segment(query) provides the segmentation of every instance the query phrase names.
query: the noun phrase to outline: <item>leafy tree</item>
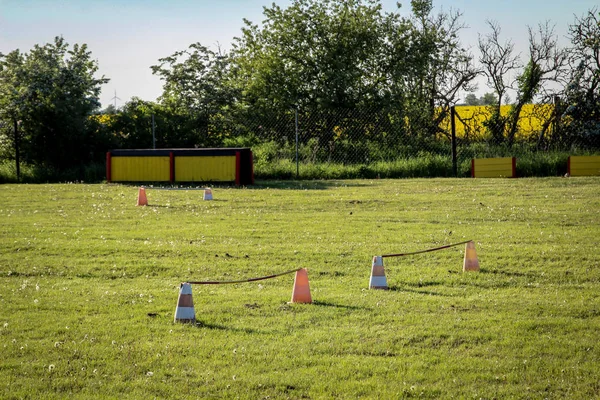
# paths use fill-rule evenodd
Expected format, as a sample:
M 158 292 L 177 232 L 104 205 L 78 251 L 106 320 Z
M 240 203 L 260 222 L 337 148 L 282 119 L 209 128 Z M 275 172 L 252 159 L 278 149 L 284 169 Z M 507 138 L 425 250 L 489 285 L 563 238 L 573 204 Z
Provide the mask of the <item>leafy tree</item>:
M 513 55 L 514 47 L 513 43 L 509 41 L 502 43 L 500 39 L 500 28 L 497 23 L 487 21 L 492 31 L 487 36 L 479 37 L 480 61 L 484 68 L 484 72 L 488 79 L 488 86 L 493 89 L 498 101 L 491 106 L 492 110 L 491 116 L 485 123 L 493 139 L 498 143 L 502 143 L 506 139 L 508 145 L 512 146 L 518 127 L 519 118 L 524 105 L 532 102 L 537 95 L 543 92 L 547 96 L 552 96 L 551 92 L 546 92 L 545 83 L 550 81 L 559 82 L 564 74 L 566 52 L 559 47 L 554 30 L 548 23 L 538 25 L 537 32 L 529 27 L 529 51 L 527 64 L 522 67 L 518 55 Z M 517 98 L 507 116 L 501 116 L 500 111 L 502 101 L 508 98 L 506 94 L 508 89 L 517 89 Z M 516 75 L 514 83 L 510 80 Z
M 488 92 L 483 95 L 479 100 L 480 104 L 482 105 L 486 105 L 490 106 L 494 105 L 499 104 L 499 103 L 498 99 L 494 93 Z M 505 95 L 504 98 L 507 99 L 509 95 Z
M 317 136 L 322 147 L 330 146 L 345 136 L 341 132 L 346 121 L 357 121 L 356 114 L 370 110 L 372 116 L 386 109 L 381 118 L 374 116 L 369 140 L 400 139 L 406 131 L 412 136 L 434 136 L 445 115 L 437 111 L 440 106 L 445 112 L 457 101 L 459 89 L 471 89 L 469 85 L 478 72 L 472 66 L 470 55 L 459 45 L 458 34 L 462 26 L 459 13 L 441 13 L 433 16 L 431 0 L 412 0 L 413 18 L 403 18 L 397 13 L 383 13 L 380 1 L 370 0 L 338 1 L 295 0 L 287 9 L 274 5 L 264 10 L 265 19 L 260 26 L 247 21 L 241 37 L 236 40 L 233 55 L 233 77 L 247 105 L 260 114 L 269 115 L 276 109 L 283 113 L 296 107 L 302 110 L 312 110 L 313 124 L 305 129 Z
M 404 89 L 394 77 L 406 75 L 406 61 L 408 29 L 397 13 L 384 14 L 378 1 L 297 0 L 285 9 L 274 4 L 264 10 L 265 19 L 260 26 L 246 20 L 241 36 L 234 41 L 232 79 L 242 95 L 243 109 L 252 110 L 256 123 L 252 132 L 265 139 L 276 139 L 280 141 L 293 141 L 293 124 L 283 131 L 264 129 L 265 124 L 293 119 L 294 109 L 298 108 L 304 121 L 303 130 L 308 133 L 300 139 L 307 142 L 311 137 L 317 138 L 319 148 L 327 148 L 330 156 L 338 143 L 347 139 L 348 121 L 358 121 L 363 110 L 395 105 L 395 110 L 400 110 Z M 370 138 L 381 137 L 383 131 L 389 132 L 389 117 L 374 118 Z
M 154 103 L 145 101 L 135 97 L 123 105 L 117 114 L 102 114 L 102 118 L 98 120 L 112 133 L 119 148 L 153 148 L 152 127 L 152 116 L 158 106 Z
M 547 22 L 544 24 L 540 24 L 536 33 L 532 28 L 529 28 L 529 60 L 523 69 L 522 73 L 517 77 L 517 98 L 515 103 L 511 107 L 508 117 L 508 131 L 507 135 L 508 145 L 512 146 L 517 131 L 520 115 L 524 105 L 533 102 L 534 98 L 541 92 L 548 89 L 544 86 L 546 82 L 552 82 L 559 83 L 562 79 L 565 73 L 565 68 L 567 55 L 566 51 L 558 46 L 557 36 L 554 33 L 554 28 Z M 551 98 L 555 93 L 549 92 Z
M 474 93 L 469 93 L 465 98 L 465 104 L 472 106 L 485 105 L 489 106 L 498 104 L 498 100 L 495 94 L 490 92 L 488 92 L 478 98 Z
M 116 105 L 110 104 L 105 108 L 105 109 L 100 111 L 99 114 L 112 115 L 114 115 L 118 113 L 119 111 L 117 107 L 114 106 Z
M 17 180 L 20 180 L 20 156 L 21 152 L 20 145 L 23 140 L 23 132 L 20 128 L 21 122 L 25 115 L 26 109 L 25 105 L 26 93 L 22 84 L 25 78 L 24 61 L 24 56 L 18 49 L 5 56 L 0 53 L 0 123 L 4 128 L 13 152 L 15 161 Z
M 475 106 L 480 105 L 480 101 L 474 93 L 469 93 L 465 98 L 465 104 L 471 106 Z
M 384 85 L 383 69 L 390 69 L 389 65 L 376 63 L 382 60 L 382 39 L 385 35 L 381 5 L 374 1 L 295 0 L 288 8 L 283 9 L 275 4 L 264 10 L 265 19 L 261 28 L 246 20 L 246 27 L 242 29 L 242 36 L 235 41 L 236 73 L 238 80 L 246 90 L 247 99 L 252 102 L 268 101 L 272 105 L 285 107 L 304 106 L 318 106 L 322 108 L 347 107 L 361 103 L 364 99 L 379 98 L 379 91 Z
M 411 120 L 420 119 L 419 125 L 429 134 L 434 134 L 444 132 L 438 127 L 449 111 L 450 107 L 458 101 L 458 95 L 460 91 L 472 91 L 476 89 L 472 82 L 481 72 L 473 66 L 473 56 L 461 46 L 459 35 L 464 26 L 461 20 L 462 14 L 456 11 L 433 13 L 432 0 L 412 0 L 411 4 L 413 13 L 411 47 L 409 53 L 409 64 L 413 66 L 412 74 L 404 77 L 408 83 L 407 92 L 412 94 L 411 102 L 414 107 L 412 111 L 414 116 Z
M 62 37 L 56 37 L 54 42 L 42 46 L 37 45 L 26 55 L 15 51 L 0 59 L 2 79 L 0 83 L 1 100 L 0 105 L 2 115 L 11 119 L 21 121 L 19 133 L 24 140 L 23 146 L 29 160 L 35 163 L 60 170 L 82 165 L 98 156 L 97 141 L 90 126 L 89 116 L 99 107 L 100 86 L 109 79 L 93 77 L 98 68 L 97 62 L 92 59 L 86 45 L 75 44 L 71 49 Z
M 570 135 L 582 136 L 589 144 L 600 146 L 600 13 L 597 8 L 593 8 L 584 15 L 576 18 L 574 23 L 568 27 L 572 46 L 569 59 L 570 71 L 569 82 L 563 94 L 565 103 L 567 107 L 564 113 L 566 126 Z
M 165 111 L 178 121 L 179 128 L 171 127 L 168 142 L 173 143 L 185 144 L 189 146 L 209 146 L 218 144 L 221 140 L 221 133 L 213 126 L 219 121 L 218 114 L 225 108 L 233 103 L 237 95 L 236 91 L 229 85 L 228 75 L 230 67 L 230 60 L 229 55 L 219 50 L 215 52 L 198 43 L 193 43 L 187 50 L 179 51 L 168 57 L 159 59 L 159 64 L 151 67 L 154 74 L 158 75 L 165 82 L 160 102 Z

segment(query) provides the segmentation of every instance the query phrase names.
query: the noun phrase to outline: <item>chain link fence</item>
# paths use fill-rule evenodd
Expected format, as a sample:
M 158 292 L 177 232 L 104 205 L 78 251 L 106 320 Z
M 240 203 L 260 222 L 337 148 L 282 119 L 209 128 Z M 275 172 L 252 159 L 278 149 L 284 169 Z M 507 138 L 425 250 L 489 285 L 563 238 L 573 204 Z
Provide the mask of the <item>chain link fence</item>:
M 225 145 L 250 145 L 253 149 L 258 172 L 286 170 L 285 177 L 300 177 L 304 170 L 326 165 L 354 171 L 340 176 L 380 176 L 382 171 L 385 177 L 404 176 L 469 176 L 471 158 L 502 157 L 516 157 L 520 162 L 520 176 L 557 175 L 566 173 L 566 160 L 569 155 L 600 153 L 600 123 L 583 126 L 554 104 L 526 104 L 516 111 L 515 106 L 459 106 L 410 115 L 404 110 L 369 107 L 328 110 L 289 109 L 283 112 L 263 112 L 249 113 L 229 131 L 234 140 L 226 140 Z M 421 166 L 407 174 L 400 170 L 412 162 Z

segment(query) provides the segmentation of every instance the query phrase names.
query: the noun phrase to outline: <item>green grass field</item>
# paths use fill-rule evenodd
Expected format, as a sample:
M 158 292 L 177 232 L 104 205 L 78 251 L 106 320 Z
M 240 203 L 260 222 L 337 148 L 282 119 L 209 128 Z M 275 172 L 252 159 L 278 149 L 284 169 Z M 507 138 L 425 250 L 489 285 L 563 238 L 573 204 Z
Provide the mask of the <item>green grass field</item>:
M 600 398 L 600 178 L 523 179 L 431 179 L 283 182 L 260 182 L 252 188 L 215 187 L 213 201 L 202 201 L 202 190 L 147 190 L 149 207 L 136 207 L 137 187 L 117 185 L 0 185 L 0 398 L 240 398 L 244 399 L 397 398 Z M 293 274 L 258 282 L 229 285 L 193 286 L 197 325 L 173 323 L 181 281 L 234 280 L 273 274 L 300 267 L 308 268 L 313 304 L 290 304 Z M 474 239 L 482 271 L 462 274 L 464 246 L 409 257 L 384 259 L 389 291 L 368 290 L 372 256 L 419 250 Z

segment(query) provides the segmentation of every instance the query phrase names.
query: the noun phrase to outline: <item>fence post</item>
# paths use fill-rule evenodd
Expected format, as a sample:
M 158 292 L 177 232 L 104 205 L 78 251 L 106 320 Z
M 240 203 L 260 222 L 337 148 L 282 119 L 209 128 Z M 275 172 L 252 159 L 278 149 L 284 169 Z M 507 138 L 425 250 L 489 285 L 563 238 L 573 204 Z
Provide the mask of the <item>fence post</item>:
M 298 106 L 296 106 L 295 113 L 295 140 L 296 160 L 296 179 L 299 179 L 299 145 L 298 124 Z
M 14 128 L 14 140 L 15 156 L 16 170 L 16 174 L 17 182 L 21 183 L 20 182 L 20 151 L 19 144 L 20 146 L 19 139 L 19 120 L 18 122 L 16 118 L 13 118 Z
M 156 149 L 155 129 L 155 121 L 154 114 L 152 114 L 152 131 L 153 145 L 153 149 Z
M 552 133 L 551 142 L 553 142 L 560 137 L 560 124 L 562 112 L 561 107 L 561 101 L 560 96 L 556 95 L 554 97 L 554 114 L 553 129 Z
M 457 164 L 456 131 L 455 116 L 456 112 L 455 110 L 455 106 L 453 105 L 450 110 L 451 124 L 451 140 L 452 164 L 453 174 L 456 178 L 458 174 Z

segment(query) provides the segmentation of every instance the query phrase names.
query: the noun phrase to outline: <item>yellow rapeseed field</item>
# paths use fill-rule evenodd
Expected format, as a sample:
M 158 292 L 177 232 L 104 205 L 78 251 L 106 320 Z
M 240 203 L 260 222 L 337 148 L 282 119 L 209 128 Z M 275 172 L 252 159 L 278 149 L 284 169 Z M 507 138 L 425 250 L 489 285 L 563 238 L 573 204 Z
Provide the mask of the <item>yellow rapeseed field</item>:
M 456 106 L 455 110 L 458 117 L 455 122 L 456 124 L 456 135 L 460 138 L 468 137 L 473 138 L 483 138 L 487 134 L 484 122 L 490 118 L 491 114 L 491 110 L 489 106 Z M 551 116 L 554 106 L 550 104 L 528 104 L 523 107 L 520 116 L 518 130 L 515 137 L 517 139 L 528 139 L 532 136 L 537 136 L 546 122 Z M 451 130 L 450 117 L 446 117 L 441 127 L 449 133 Z M 501 108 L 501 115 L 506 116 L 510 111 L 511 105 L 503 105 Z

